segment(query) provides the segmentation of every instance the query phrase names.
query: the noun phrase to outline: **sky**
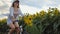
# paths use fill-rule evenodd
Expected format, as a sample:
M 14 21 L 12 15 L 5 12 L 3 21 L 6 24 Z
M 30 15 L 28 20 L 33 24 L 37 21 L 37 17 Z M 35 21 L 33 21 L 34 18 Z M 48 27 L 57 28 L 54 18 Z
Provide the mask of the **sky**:
M 60 0 L 19 0 L 20 2 L 20 7 L 23 14 L 27 13 L 31 14 L 35 14 L 35 13 L 40 11 L 41 10 L 46 10 L 50 7 L 58 7 L 56 8 L 60 9 L 60 3 L 59 5 L 60 1 Z M 9 13 L 9 8 L 10 8 L 12 3 L 13 3 L 14 0 L 0 0 L 0 18 L 6 18 L 6 15 L 10 14 Z

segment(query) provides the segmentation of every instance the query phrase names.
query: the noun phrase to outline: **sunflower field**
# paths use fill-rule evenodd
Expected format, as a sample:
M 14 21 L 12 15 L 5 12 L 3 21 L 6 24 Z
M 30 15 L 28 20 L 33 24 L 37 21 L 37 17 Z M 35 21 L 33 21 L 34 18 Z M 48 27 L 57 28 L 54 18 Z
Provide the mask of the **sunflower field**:
M 42 10 L 38 12 L 35 13 L 37 14 L 30 15 L 32 14 L 28 14 L 23 17 L 18 18 L 20 19 L 19 24 L 19 25 L 24 24 L 25 24 L 24 27 L 24 29 L 28 32 L 30 33 L 28 34 L 60 34 L 60 10 L 57 8 L 50 8 L 46 11 Z M 7 32 L 5 31 L 9 28 L 8 27 L 6 24 L 7 19 L 3 19 L 2 22 L 0 19 L 0 33 L 3 32 L 1 33 L 5 32 Z

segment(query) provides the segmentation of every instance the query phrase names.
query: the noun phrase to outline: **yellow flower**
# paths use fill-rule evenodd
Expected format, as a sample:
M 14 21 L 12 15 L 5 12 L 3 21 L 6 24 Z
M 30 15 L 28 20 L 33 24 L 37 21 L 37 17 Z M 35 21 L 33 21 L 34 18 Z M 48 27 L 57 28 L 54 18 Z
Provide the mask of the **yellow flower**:
M 44 16 L 46 13 L 43 9 L 40 13 L 40 15 Z
M 59 11 L 54 11 L 54 14 L 57 15 L 58 15 Z
M 36 12 L 36 16 L 40 15 L 38 14 L 40 13 Z
M 31 14 L 30 16 L 26 17 L 25 15 L 24 20 L 27 25 L 32 25 L 32 18 L 33 18 Z

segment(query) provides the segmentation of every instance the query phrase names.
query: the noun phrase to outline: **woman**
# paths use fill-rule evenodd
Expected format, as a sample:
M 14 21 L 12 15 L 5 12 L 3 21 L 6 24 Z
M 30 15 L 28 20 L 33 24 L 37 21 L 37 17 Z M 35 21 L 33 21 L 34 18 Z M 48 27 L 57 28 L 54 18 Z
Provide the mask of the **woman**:
M 19 7 L 19 1 L 14 1 L 11 8 L 10 9 L 10 14 L 7 21 L 7 25 L 11 28 L 9 32 L 9 34 L 11 34 L 15 29 L 17 32 L 17 34 L 20 32 L 18 21 L 18 19 L 19 15 L 24 16 L 20 10 Z

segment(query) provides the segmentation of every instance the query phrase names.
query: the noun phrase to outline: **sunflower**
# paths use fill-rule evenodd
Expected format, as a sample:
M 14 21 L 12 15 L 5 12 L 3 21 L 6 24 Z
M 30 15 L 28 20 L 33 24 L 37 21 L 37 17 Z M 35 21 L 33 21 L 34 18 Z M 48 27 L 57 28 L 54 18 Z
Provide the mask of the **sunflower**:
M 32 19 L 33 17 L 34 16 L 30 15 L 27 17 L 25 16 L 24 18 L 25 24 L 30 25 L 31 27 L 32 23 Z

